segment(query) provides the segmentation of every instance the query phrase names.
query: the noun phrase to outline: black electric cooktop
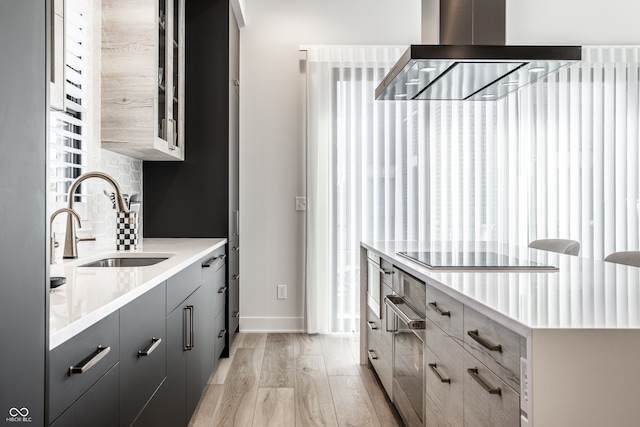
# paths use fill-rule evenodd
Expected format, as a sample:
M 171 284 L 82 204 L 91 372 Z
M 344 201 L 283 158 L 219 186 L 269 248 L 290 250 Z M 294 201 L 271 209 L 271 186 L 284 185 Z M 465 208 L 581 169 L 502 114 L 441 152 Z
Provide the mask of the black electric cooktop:
M 417 262 L 431 269 L 437 270 L 452 269 L 470 269 L 516 270 L 520 269 L 525 270 L 557 270 L 557 268 L 552 266 L 542 264 L 525 259 L 521 259 L 511 256 L 487 251 L 437 252 L 422 251 L 418 252 L 398 252 L 397 254 Z

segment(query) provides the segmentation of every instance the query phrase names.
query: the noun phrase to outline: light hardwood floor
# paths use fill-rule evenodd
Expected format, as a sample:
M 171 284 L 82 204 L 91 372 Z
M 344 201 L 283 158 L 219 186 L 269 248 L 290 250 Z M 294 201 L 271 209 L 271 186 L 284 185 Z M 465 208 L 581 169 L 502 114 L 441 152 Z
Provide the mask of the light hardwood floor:
M 358 364 L 358 334 L 318 335 L 294 334 L 262 334 L 240 333 L 234 342 L 229 358 L 220 359 L 191 421 L 189 427 L 237 426 L 250 427 L 285 427 L 330 426 L 387 427 L 402 426 L 402 423 L 371 370 Z

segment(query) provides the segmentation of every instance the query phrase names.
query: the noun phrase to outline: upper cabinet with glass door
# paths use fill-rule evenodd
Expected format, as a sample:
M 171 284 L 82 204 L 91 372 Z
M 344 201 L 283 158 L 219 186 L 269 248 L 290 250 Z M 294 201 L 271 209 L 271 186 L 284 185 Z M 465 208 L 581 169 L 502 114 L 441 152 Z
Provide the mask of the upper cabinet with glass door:
M 143 160 L 184 160 L 184 21 L 184 0 L 102 0 L 101 114 L 101 139 L 103 148 Z

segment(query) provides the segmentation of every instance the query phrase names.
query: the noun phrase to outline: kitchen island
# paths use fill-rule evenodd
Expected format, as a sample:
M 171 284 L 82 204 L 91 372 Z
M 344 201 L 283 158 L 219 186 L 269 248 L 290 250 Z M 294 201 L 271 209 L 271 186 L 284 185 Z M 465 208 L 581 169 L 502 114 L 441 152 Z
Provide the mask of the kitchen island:
M 640 372 L 634 368 L 640 358 L 640 269 L 527 248 L 490 245 L 485 242 L 470 244 L 429 244 L 414 242 L 362 242 L 361 250 L 361 363 L 367 363 L 368 345 L 377 343 L 384 349 L 384 340 L 371 333 L 371 317 L 377 311 L 383 336 L 387 327 L 384 291 L 396 293 L 401 286 L 398 279 L 407 275 L 423 283 L 426 287 L 423 379 L 425 426 L 444 421 L 451 425 L 514 425 L 544 427 L 553 426 L 637 426 L 637 386 L 640 382 Z M 543 270 L 537 269 L 432 269 L 397 254 L 405 251 L 490 251 L 556 268 Z M 372 255 L 381 259 L 380 283 L 389 283 L 380 287 L 377 303 L 370 295 L 369 276 L 378 273 L 367 266 Z M 471 388 L 485 381 L 478 394 Z M 394 387 L 387 387 L 387 391 L 393 400 Z M 385 375 L 376 370 L 384 385 Z

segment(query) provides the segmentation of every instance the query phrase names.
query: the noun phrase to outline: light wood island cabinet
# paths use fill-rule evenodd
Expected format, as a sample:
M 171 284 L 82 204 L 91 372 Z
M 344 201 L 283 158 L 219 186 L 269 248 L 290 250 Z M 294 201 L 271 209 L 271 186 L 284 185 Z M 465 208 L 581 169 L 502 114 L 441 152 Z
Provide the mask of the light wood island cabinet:
M 185 0 L 102 0 L 101 131 L 102 148 L 144 160 L 184 160 L 184 110 Z

